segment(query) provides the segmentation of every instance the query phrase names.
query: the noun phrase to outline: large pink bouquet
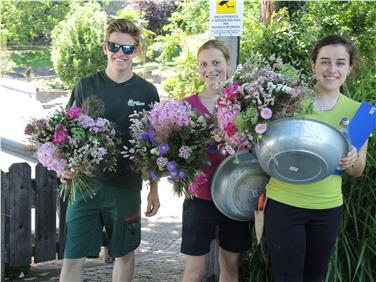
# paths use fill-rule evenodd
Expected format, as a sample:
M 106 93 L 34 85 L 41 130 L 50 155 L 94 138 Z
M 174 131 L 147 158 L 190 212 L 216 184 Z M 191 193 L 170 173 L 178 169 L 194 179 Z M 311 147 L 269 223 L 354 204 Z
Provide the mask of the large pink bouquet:
M 218 128 L 212 132 L 216 141 L 224 143 L 224 150 L 233 155 L 239 148 L 246 147 L 251 148 L 263 135 L 267 131 L 269 123 L 274 120 L 285 117 L 290 117 L 298 114 L 302 114 L 309 111 L 311 103 L 307 99 L 314 93 L 306 82 L 304 76 L 295 68 L 292 65 L 284 63 L 279 59 L 273 56 L 267 60 L 259 55 L 255 55 L 243 64 L 239 65 L 232 78 L 224 83 L 221 89 L 221 93 L 217 101 L 216 112 L 217 122 Z
M 188 188 L 192 182 L 193 178 L 201 172 L 200 167 L 205 161 L 208 146 L 211 140 L 211 136 L 210 131 L 213 125 L 209 117 L 198 114 L 188 103 L 180 101 L 170 101 L 166 100 L 155 104 L 150 111 L 136 112 L 132 115 L 130 128 L 132 137 L 130 147 L 124 147 L 123 155 L 133 161 L 134 169 L 143 173 L 145 179 L 155 181 L 159 180 L 162 176 L 167 176 L 169 181 L 174 185 L 172 189 L 180 195 L 183 194 L 189 198 L 193 193 Z
M 54 112 L 46 119 L 34 119 L 29 122 L 25 128 L 25 132 L 29 137 L 30 145 L 29 150 L 35 153 L 39 162 L 48 169 L 60 173 L 63 171 L 72 171 L 75 175 L 74 179 L 67 184 L 60 186 L 60 191 L 64 199 L 71 198 L 74 202 L 78 183 L 82 191 L 87 191 L 91 197 L 95 193 L 88 177 L 94 175 L 99 171 L 115 171 L 119 151 L 118 146 L 121 142 L 115 136 L 114 124 L 106 119 L 97 116 L 97 113 L 92 112 L 92 117 L 86 114 L 83 108 L 77 107 L 73 107 L 67 110 L 61 109 Z M 85 105 L 87 109 L 98 108 L 99 101 L 94 99 L 89 99 Z

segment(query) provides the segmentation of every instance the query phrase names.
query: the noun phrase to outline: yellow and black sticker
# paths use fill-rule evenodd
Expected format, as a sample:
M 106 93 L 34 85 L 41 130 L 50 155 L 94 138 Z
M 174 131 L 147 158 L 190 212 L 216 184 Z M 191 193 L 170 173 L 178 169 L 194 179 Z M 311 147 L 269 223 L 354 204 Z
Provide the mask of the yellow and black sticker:
M 236 13 L 236 0 L 217 0 L 217 7 L 216 5 L 217 14 L 227 14 Z

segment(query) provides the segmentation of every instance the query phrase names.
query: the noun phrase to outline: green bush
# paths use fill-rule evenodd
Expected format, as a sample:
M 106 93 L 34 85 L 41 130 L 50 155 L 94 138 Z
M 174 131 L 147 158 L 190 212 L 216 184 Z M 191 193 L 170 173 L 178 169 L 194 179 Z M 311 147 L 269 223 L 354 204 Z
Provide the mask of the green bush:
M 103 11 L 98 3 L 89 2 L 82 5 L 76 4 L 71 10 L 64 21 L 60 22 L 55 28 L 52 33 L 52 38 L 51 51 L 54 67 L 59 77 L 63 82 L 66 87 L 71 88 L 75 85 L 80 78 L 91 74 L 101 69 L 104 69 L 106 65 L 106 58 L 101 48 L 104 38 L 106 23 L 106 13 Z
M 6 73 L 11 71 L 14 67 L 15 66 L 13 62 L 10 58 L 10 55 L 5 51 L 0 50 L 0 63 L 1 61 L 0 68 L 0 74 Z
M 200 36 L 192 36 L 188 37 L 183 37 L 180 39 L 186 43 L 181 42 L 184 47 L 181 52 L 179 56 L 174 59 L 174 75 L 170 76 L 166 80 L 162 81 L 162 86 L 164 90 L 168 92 L 170 96 L 181 99 L 187 96 L 189 96 L 199 91 L 203 90 L 204 84 L 202 80 L 199 76 L 197 70 L 197 59 L 196 55 L 199 47 L 205 40 Z
M 163 35 L 156 37 L 155 42 L 150 49 L 149 54 L 154 57 L 157 61 L 168 65 L 172 63 L 175 67 L 175 73 L 162 82 L 162 87 L 172 96 L 178 98 L 183 98 L 203 89 L 203 83 L 197 73 L 197 58 L 196 56 L 199 46 L 210 38 L 207 33 L 208 27 L 209 7 L 208 1 L 204 0 L 193 1 L 191 0 L 185 0 L 176 3 L 176 9 L 169 19 L 169 24 L 163 27 Z
M 0 20 L 8 31 L 8 42 L 12 45 L 21 45 L 44 44 L 51 42 L 50 33 L 54 26 L 65 17 L 69 9 L 69 1 L 54 1 L 50 0 L 40 1 L 25 1 L 3 0 L 1 1 Z

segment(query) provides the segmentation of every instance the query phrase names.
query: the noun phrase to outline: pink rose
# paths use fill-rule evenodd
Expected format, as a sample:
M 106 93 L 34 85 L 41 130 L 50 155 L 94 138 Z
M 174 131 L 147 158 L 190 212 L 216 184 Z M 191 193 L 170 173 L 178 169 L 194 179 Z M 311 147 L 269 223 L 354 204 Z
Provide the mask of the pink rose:
M 31 124 L 27 124 L 24 130 L 24 134 L 26 135 L 30 135 L 32 130 L 32 125 Z
M 227 100 L 234 101 L 237 97 L 238 95 L 237 90 L 240 85 L 240 83 L 239 82 L 235 82 L 235 83 L 229 86 L 224 89 L 224 93 Z
M 54 133 L 52 142 L 55 143 L 65 143 L 67 141 L 68 137 L 68 133 L 65 127 L 63 126 L 59 126 L 58 131 L 57 129 Z
M 237 130 L 234 124 L 228 124 L 224 129 L 225 132 L 227 136 L 231 138 L 235 133 Z
M 76 119 L 77 118 L 81 115 L 83 111 L 82 112 L 82 108 L 76 107 L 71 107 L 71 108 L 67 110 L 67 116 L 72 119 Z

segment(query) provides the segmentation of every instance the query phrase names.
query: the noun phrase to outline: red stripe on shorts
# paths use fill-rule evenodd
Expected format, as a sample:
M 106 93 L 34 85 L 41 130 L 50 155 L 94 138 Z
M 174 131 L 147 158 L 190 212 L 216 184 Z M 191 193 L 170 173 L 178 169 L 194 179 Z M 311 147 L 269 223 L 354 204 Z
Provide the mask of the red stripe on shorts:
M 137 213 L 137 214 L 131 216 L 127 218 L 125 218 L 125 221 L 128 223 L 132 221 L 141 217 L 141 213 Z

